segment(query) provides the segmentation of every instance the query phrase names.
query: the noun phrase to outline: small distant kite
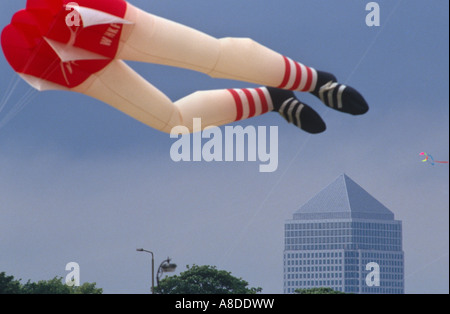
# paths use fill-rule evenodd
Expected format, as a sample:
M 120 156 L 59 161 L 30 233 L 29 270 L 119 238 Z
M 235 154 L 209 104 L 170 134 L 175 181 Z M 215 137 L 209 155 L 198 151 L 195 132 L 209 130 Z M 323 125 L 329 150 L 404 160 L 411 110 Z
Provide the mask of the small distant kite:
M 421 152 L 420 154 L 421 156 L 425 156 L 425 159 L 422 160 L 422 162 L 427 162 L 431 163 L 431 165 L 435 166 L 435 163 L 446 164 L 450 163 L 447 161 L 435 161 L 433 157 L 430 155 L 424 152 Z

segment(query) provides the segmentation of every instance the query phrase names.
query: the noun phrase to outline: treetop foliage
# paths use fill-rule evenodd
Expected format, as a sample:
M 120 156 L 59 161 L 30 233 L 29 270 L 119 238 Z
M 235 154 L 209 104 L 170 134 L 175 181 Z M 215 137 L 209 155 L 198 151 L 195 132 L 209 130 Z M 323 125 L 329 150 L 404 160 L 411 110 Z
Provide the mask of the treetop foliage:
M 26 284 L 20 283 L 21 279 L 17 280 L 12 276 L 7 276 L 5 272 L 1 272 L 0 275 L 0 294 L 102 294 L 103 290 L 100 288 L 96 288 L 96 283 L 85 283 L 78 287 L 70 287 L 63 282 L 63 278 L 59 277 L 56 277 L 50 280 L 41 280 L 36 283 L 29 280 Z

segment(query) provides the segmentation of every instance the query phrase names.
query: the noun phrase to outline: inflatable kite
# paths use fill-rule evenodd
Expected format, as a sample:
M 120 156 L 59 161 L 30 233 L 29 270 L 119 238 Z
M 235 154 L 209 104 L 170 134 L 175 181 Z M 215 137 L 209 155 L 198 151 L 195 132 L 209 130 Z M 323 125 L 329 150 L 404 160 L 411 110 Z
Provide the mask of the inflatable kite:
M 339 83 L 332 74 L 314 69 L 274 51 L 248 38 L 226 38 L 218 39 L 191 28 L 145 12 L 123 0 L 27 0 L 26 9 L 16 12 L 11 22 L 2 32 L 1 40 L 3 51 L 10 65 L 24 80 L 39 91 L 52 90 L 72 91 L 88 95 L 108 104 L 147 125 L 164 132 L 170 132 L 174 126 L 185 126 L 192 130 L 193 118 L 201 118 L 203 126 L 222 125 L 257 116 L 272 111 L 278 112 L 289 122 L 310 133 L 319 133 L 325 130 L 325 123 L 315 111 L 295 97 L 294 91 L 308 92 L 318 97 L 324 104 L 338 111 L 358 115 L 366 113 L 369 109 L 366 101 L 355 89 Z M 201 72 L 215 78 L 233 79 L 260 85 L 260 88 L 231 89 L 200 91 L 173 102 L 164 94 L 129 67 L 123 60 L 141 61 L 185 68 Z

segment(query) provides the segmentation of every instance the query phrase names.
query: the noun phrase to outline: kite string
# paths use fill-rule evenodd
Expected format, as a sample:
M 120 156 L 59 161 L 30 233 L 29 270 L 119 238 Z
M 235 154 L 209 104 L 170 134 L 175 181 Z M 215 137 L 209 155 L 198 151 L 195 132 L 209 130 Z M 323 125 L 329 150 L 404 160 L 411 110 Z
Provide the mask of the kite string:
M 447 252 L 442 255 L 423 265 L 417 269 L 405 275 L 405 280 L 416 275 L 417 273 L 421 272 L 426 269 L 430 266 L 438 262 L 443 258 L 449 255 L 449 252 Z M 448 243 L 446 247 L 448 248 Z M 442 251 L 441 249 L 440 251 Z
M 26 93 L 11 107 L 5 116 L 1 118 L 0 123 L 0 129 L 1 129 L 6 125 L 24 109 L 38 93 L 37 91 L 30 87 Z
M 287 167 L 280 176 L 276 183 L 273 185 L 265 197 L 244 228 L 242 228 L 237 241 L 227 250 L 222 258 L 222 262 L 228 258 L 228 257 L 234 250 L 243 237 L 247 230 L 253 222 L 257 215 L 259 215 L 263 208 L 265 204 L 268 200 L 274 191 L 281 182 L 283 178 L 290 168 L 297 157 L 304 148 L 309 142 L 312 136 L 313 135 L 309 134 L 304 142 L 299 148 L 294 156 L 289 163 Z M 345 81 L 345 85 L 351 79 L 367 56 L 371 50 L 393 15 L 397 10 L 403 0 L 399 0 L 398 2 L 387 18 L 386 21 L 367 48 L 358 62 L 354 67 Z M 326 118 L 328 111 L 324 115 Z
M 6 125 L 26 107 L 37 94 L 39 92 L 34 88 L 30 86 L 26 93 L 13 105 L 11 107 L 4 117 L 0 118 L 0 129 Z M 4 98 L 0 104 L 0 114 L 6 106 L 21 80 L 20 76 L 16 75 L 15 79 L 11 80 Z M 54 65 L 60 61 L 54 59 L 43 73 L 41 77 L 49 76 L 59 68 L 54 66 Z M 24 68 L 24 72 L 30 65 L 30 60 L 35 59 L 38 48 L 33 53 L 33 55 L 28 61 Z M 11 82 L 14 82 L 13 85 Z
M 368 54 L 372 49 L 381 34 L 384 30 L 386 26 L 403 1 L 404 0 L 399 0 L 396 5 L 388 16 L 386 20 L 383 25 L 370 44 L 363 55 L 362 56 L 359 61 L 356 65 L 353 70 L 349 75 L 346 81 L 347 82 L 350 80 L 359 68 L 362 63 L 365 59 Z
M 0 118 L 0 130 L 5 126 L 25 108 L 37 94 L 39 92 L 32 87 L 29 87 L 27 91 L 22 97 L 9 108 L 4 116 Z M 0 114 L 2 113 L 21 80 L 20 76 L 17 75 L 15 80 L 12 80 L 13 84 L 10 83 L 6 94 L 0 105 Z M 44 75 L 50 74 L 57 69 L 53 67 L 53 66 L 56 61 L 53 61 L 44 73 Z
M 20 81 L 20 77 L 19 77 L 16 75 L 14 75 L 11 79 L 4 95 L 0 103 L 0 114 L 6 106 L 13 93 Z
M 11 107 L 4 117 L 0 119 L 0 129 L 4 127 L 8 123 L 19 113 L 23 110 L 34 97 L 37 92 L 33 87 L 30 87 L 28 91 L 13 105 Z M 21 80 L 20 76 L 16 75 L 15 79 L 11 80 L 7 88 L 5 95 L 0 103 L 0 115 L 7 105 L 11 97 L 17 88 L 18 85 Z M 45 40 L 42 39 L 37 45 L 34 50 L 33 53 L 27 61 L 24 66 L 22 72 L 25 73 L 37 56 L 37 53 L 41 47 L 45 44 Z M 51 76 L 50 75 L 59 68 L 54 66 L 59 60 L 54 60 L 47 68 L 44 72 L 41 77 Z M 48 31 L 49 34 L 56 26 L 56 21 L 53 21 Z

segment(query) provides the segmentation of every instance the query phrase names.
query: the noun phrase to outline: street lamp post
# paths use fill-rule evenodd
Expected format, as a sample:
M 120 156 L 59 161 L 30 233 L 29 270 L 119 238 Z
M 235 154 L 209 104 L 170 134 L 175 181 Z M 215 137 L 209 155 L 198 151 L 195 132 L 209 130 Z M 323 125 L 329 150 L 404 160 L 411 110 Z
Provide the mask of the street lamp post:
M 152 256 L 152 280 L 151 293 L 154 294 L 154 253 L 150 251 L 146 250 L 145 250 L 142 248 L 136 250 L 139 252 L 143 252 L 150 253 Z
M 159 280 L 163 273 L 168 272 L 174 272 L 177 266 L 176 264 L 171 263 L 171 260 L 172 259 L 168 258 L 162 262 L 159 266 L 156 277 L 158 286 L 159 284 Z M 154 294 L 154 266 L 154 256 L 153 252 L 141 248 L 136 250 L 139 252 L 144 252 L 148 253 L 152 255 L 152 282 L 151 293 Z

